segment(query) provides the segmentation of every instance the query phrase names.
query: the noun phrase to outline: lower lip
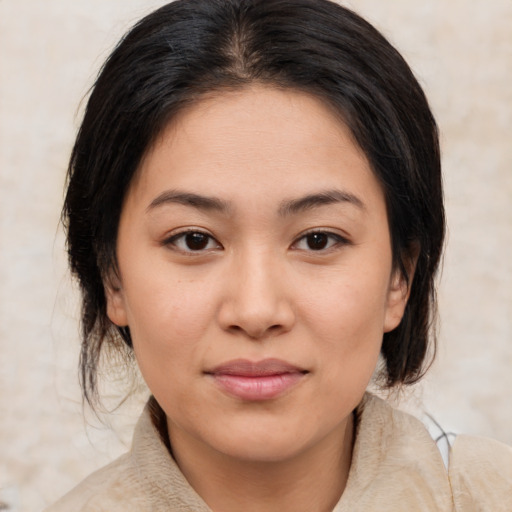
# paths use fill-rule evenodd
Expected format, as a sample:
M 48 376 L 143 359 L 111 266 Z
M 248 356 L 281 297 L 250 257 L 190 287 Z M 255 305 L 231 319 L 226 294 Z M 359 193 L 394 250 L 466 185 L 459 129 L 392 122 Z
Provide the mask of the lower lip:
M 306 375 L 300 372 L 292 372 L 280 374 L 261 376 L 245 376 L 222 374 L 213 374 L 212 376 L 217 385 L 226 393 L 242 400 L 249 401 L 262 401 L 276 398 L 288 391 L 300 382 Z

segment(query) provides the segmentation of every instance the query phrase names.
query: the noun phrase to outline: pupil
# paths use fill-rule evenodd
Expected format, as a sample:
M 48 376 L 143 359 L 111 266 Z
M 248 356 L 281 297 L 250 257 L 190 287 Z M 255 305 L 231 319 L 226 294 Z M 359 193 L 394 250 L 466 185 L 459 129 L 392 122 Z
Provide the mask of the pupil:
M 187 247 L 191 250 L 202 250 L 207 246 L 208 242 L 208 236 L 201 233 L 190 233 L 186 235 L 186 243 Z
M 308 235 L 307 240 L 308 245 L 310 249 L 315 250 L 319 250 L 323 249 L 327 246 L 328 240 L 328 236 L 323 233 L 313 233 Z

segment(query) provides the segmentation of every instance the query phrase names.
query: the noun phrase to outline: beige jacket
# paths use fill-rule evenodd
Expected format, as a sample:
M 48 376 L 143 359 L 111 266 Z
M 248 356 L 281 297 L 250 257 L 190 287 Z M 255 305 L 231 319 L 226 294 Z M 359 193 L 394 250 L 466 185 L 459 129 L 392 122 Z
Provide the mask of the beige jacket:
M 462 435 L 457 437 L 450 455 L 449 471 L 445 469 L 439 450 L 421 422 L 413 417 L 390 407 L 387 403 L 368 394 L 358 409 L 360 419 L 358 424 L 352 464 L 346 488 L 333 512 L 512 512 L 512 448 L 492 440 Z M 147 406 L 136 427 L 131 451 L 90 476 L 46 512 L 212 512 L 190 486 L 171 457 L 151 419 Z

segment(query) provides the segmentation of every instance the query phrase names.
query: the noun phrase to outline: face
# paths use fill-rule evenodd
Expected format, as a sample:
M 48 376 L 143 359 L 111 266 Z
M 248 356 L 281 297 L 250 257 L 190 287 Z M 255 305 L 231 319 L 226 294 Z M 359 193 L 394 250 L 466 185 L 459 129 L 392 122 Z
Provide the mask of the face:
M 130 327 L 137 362 L 149 387 L 167 415 L 171 442 L 196 445 L 209 451 L 244 460 L 271 461 L 288 459 L 340 436 L 365 391 L 377 361 L 384 333 L 398 326 L 408 296 L 404 280 L 393 270 L 390 237 L 383 191 L 346 126 L 318 100 L 304 93 L 253 86 L 242 91 L 220 93 L 189 108 L 169 125 L 146 156 L 124 202 L 119 228 L 117 251 L 119 271 L 117 281 L 108 291 L 108 315 L 115 324 Z

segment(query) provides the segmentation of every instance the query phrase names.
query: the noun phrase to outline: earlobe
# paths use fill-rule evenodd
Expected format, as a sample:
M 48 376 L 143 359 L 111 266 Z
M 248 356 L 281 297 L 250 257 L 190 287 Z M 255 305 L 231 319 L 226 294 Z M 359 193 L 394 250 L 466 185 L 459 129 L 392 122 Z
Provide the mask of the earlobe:
M 410 286 L 412 282 L 412 275 L 409 276 L 409 280 L 398 268 L 393 273 L 390 282 L 387 299 L 387 305 L 384 323 L 384 332 L 389 332 L 398 327 L 403 317 L 405 309 L 410 293 Z
M 105 291 L 107 303 L 107 315 L 111 322 L 120 327 L 124 327 L 128 325 L 125 303 L 124 299 L 124 295 L 119 278 L 115 277 L 111 277 L 105 285 Z
M 402 320 L 408 300 L 410 295 L 419 255 L 421 250 L 419 242 L 412 242 L 402 255 L 402 261 L 403 267 L 396 266 L 392 273 L 388 290 L 387 307 L 384 324 L 384 332 L 389 332 L 396 328 Z

